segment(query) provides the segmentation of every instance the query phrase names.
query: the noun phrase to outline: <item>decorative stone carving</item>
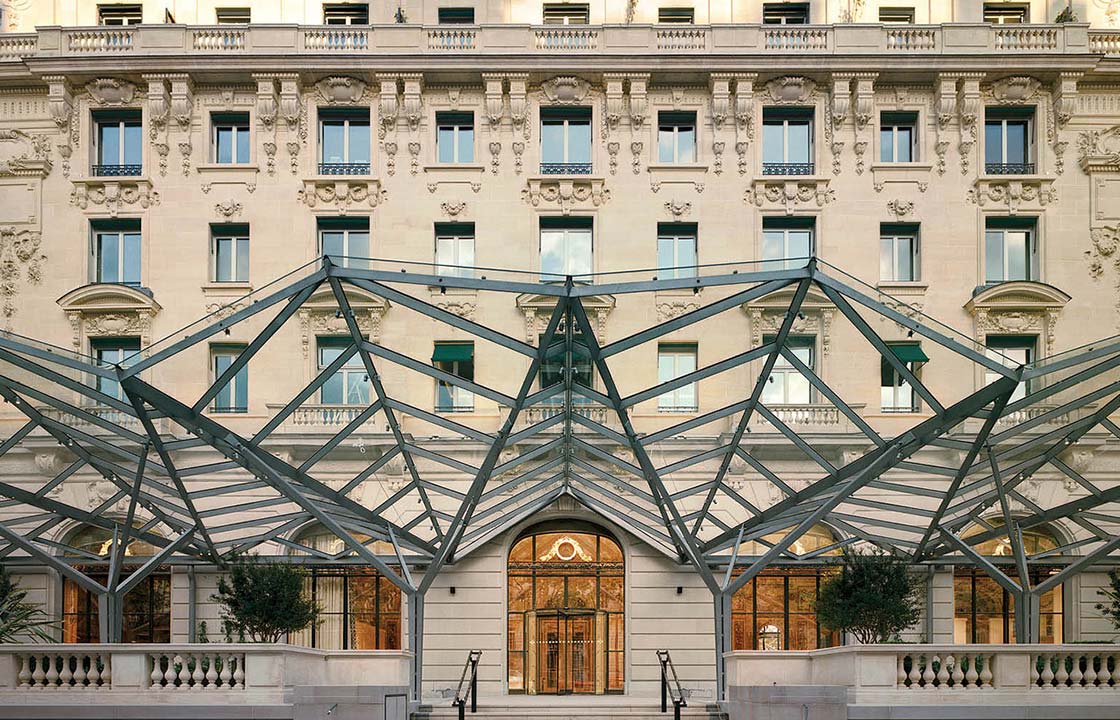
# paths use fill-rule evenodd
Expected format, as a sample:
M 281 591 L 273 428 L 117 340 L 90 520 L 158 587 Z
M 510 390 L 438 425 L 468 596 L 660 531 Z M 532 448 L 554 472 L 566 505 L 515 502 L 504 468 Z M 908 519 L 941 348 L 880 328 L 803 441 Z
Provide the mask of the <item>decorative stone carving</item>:
M 758 75 L 752 73 L 748 74 L 736 74 L 735 93 L 735 106 L 734 110 L 737 140 L 737 152 L 739 143 L 749 143 L 754 138 L 754 81 Z
M 243 208 L 241 203 L 237 202 L 232 199 L 224 202 L 215 203 L 215 213 L 223 217 L 228 219 L 236 215 L 240 215 Z
M 410 155 L 410 173 L 413 175 L 417 175 L 419 171 L 419 158 L 421 147 L 420 142 L 408 142 L 408 148 Z
M 590 91 L 590 84 L 581 78 L 573 76 L 558 76 L 542 82 L 541 89 L 548 101 L 553 104 L 568 105 L 578 104 L 584 101 Z
M 178 145 L 182 160 L 182 172 L 184 176 L 188 176 L 189 174 L 191 162 L 192 144 L 188 141 L 183 142 L 179 142 Z
M 967 195 L 969 201 L 981 207 L 985 207 L 992 203 L 1006 206 L 1010 214 L 1016 214 L 1024 204 L 1039 209 L 1043 208 L 1056 201 L 1056 192 L 1053 187 L 1053 179 L 1021 180 L 999 180 L 977 179 Z
M 297 193 L 298 199 L 312 209 L 322 205 L 329 206 L 341 214 L 345 214 L 350 208 L 362 204 L 374 209 L 387 198 L 387 192 L 378 180 L 358 180 L 304 179 L 302 188 Z
M 32 134 L 16 129 L 0 129 L 0 177 L 36 177 L 43 178 L 50 174 L 52 167 L 50 156 L 50 138 L 44 134 Z
M 692 206 L 690 202 L 667 201 L 664 205 L 666 211 L 670 213 L 674 218 L 679 219 L 689 214 L 692 208 Z
M 628 96 L 629 114 L 632 131 L 638 132 L 644 125 L 649 113 L 647 90 L 649 75 L 630 75 Z
M 92 104 L 99 106 L 109 106 L 114 107 L 127 106 L 133 102 L 135 94 L 135 85 L 130 82 L 113 78 L 98 78 L 88 82 L 85 87 Z
M 761 300 L 741 305 L 741 310 L 750 318 L 751 347 L 761 347 L 764 335 L 776 333 L 782 325 L 789 310 L 789 304 L 796 290 L 787 288 L 772 293 Z M 793 321 L 792 332 L 799 335 L 812 335 L 818 337 L 823 355 L 830 354 L 831 340 L 831 330 L 836 308 L 823 293 L 816 289 L 810 289 L 801 306 L 799 314 Z
M 655 302 L 658 323 L 668 321 L 699 309 L 701 305 L 700 301 L 693 294 L 683 295 L 670 295 L 663 293 L 658 293 Z
M 170 97 L 167 86 L 166 76 L 161 74 L 143 75 L 148 84 L 147 99 L 148 113 L 149 137 L 153 142 L 162 135 L 166 129 L 168 119 L 170 115 Z
M 605 87 L 605 111 L 603 115 L 603 131 L 602 136 L 605 140 L 609 135 L 617 130 L 625 111 L 625 102 L 624 85 L 625 75 L 614 73 L 608 73 L 603 76 Z
M 503 77 L 499 75 L 485 73 L 481 76 L 485 84 L 484 103 L 486 121 L 491 131 L 497 131 L 500 127 L 504 109 L 503 86 L 504 82 Z
M 711 95 L 711 116 L 714 129 L 721 130 L 731 115 L 731 85 L 732 75 L 725 73 L 714 73 L 709 76 L 709 87 Z
M 266 171 L 270 176 L 274 176 L 276 171 L 276 161 L 277 143 L 269 141 L 262 144 L 264 150 L 266 159 Z
M 1089 174 L 1096 173 L 1120 173 L 1120 124 L 1102 131 L 1093 130 L 1080 133 L 1078 137 L 1077 145 L 1079 164 L 1083 171 Z
M 398 95 L 398 78 L 394 75 L 377 75 L 380 85 L 380 90 L 378 110 L 378 134 L 380 139 L 384 139 L 389 131 L 395 131 L 398 121 L 400 106 Z
M 977 124 L 981 103 L 980 81 L 982 77 L 981 73 L 961 74 L 960 90 L 958 97 L 958 106 L 960 133 L 960 141 L 958 147 L 960 154 L 962 175 L 967 175 L 969 171 L 971 162 L 971 152 L 976 142 L 977 132 Z
M 935 153 L 937 157 L 937 171 L 939 175 L 944 175 L 946 171 L 946 156 L 950 143 L 947 141 L 939 141 L 935 143 Z
M 640 141 L 632 141 L 630 145 L 632 156 L 631 167 L 632 165 L 632 170 L 635 175 L 640 174 L 641 170 L 641 156 L 643 148 L 643 143 Z
M 1062 72 L 1054 83 L 1052 90 L 1052 110 L 1057 129 L 1063 129 L 1072 118 L 1076 105 L 1078 90 L 1078 81 L 1084 74 L 1080 72 Z
M 895 199 L 888 202 L 887 205 L 889 212 L 897 218 L 902 219 L 910 215 L 914 209 L 914 202 L 899 199 Z
M 383 147 L 384 153 L 386 157 L 386 171 L 389 176 L 393 176 L 395 173 L 395 165 L 396 161 L 395 157 L 397 152 L 397 142 L 384 142 Z
M 1085 252 L 1089 262 L 1089 271 L 1092 278 L 1098 279 L 1103 276 L 1105 263 L 1111 263 L 1116 280 L 1116 289 L 1114 307 L 1114 325 L 1120 330 L 1120 251 L 1120 226 L 1101 226 L 1090 229 L 1091 249 Z
M 450 218 L 458 218 L 458 216 L 466 210 L 466 203 L 462 201 L 456 202 L 445 202 L 441 203 L 441 209 L 444 214 Z
M 321 288 L 314 293 L 297 313 L 301 334 L 301 345 L 304 358 L 308 358 L 315 338 L 319 336 L 349 336 L 350 332 L 347 320 L 339 311 L 337 301 L 330 288 Z M 347 285 L 345 292 L 348 301 L 354 314 L 353 317 L 361 333 L 374 343 L 380 342 L 384 316 L 392 306 L 390 302 L 380 297 Z
M 78 123 L 74 121 L 77 111 L 76 103 L 74 103 L 70 87 L 65 77 L 60 75 L 44 75 L 42 79 L 48 84 L 47 107 L 51 118 L 55 123 L 62 138 L 58 145 L 59 152 L 62 159 L 62 172 L 65 177 L 69 177 L 70 171 L 70 159 L 73 149 L 78 143 Z
M 512 144 L 512 148 L 514 155 L 514 167 L 516 175 L 521 175 L 523 168 L 523 155 L 525 148 L 525 143 L 521 141 L 514 141 Z
M 289 132 L 303 132 L 302 123 L 302 104 L 300 100 L 300 92 L 298 75 L 293 73 L 276 75 L 280 85 L 279 98 L 279 113 L 287 126 Z
M 1041 83 L 1034 78 L 1027 76 L 1011 76 L 994 81 L 991 85 L 990 91 L 993 98 L 1003 104 L 1022 104 L 1035 101 L 1041 88 Z
M 851 105 L 851 74 L 836 74 L 832 75 L 833 85 L 830 118 L 833 131 L 839 130 L 849 116 Z
M 170 93 L 171 103 L 170 107 L 171 115 L 182 131 L 189 131 L 192 124 L 194 103 L 193 98 L 193 87 L 189 77 L 184 74 L 168 76 L 171 87 Z
M 403 95 L 402 113 L 410 131 L 417 132 L 424 115 L 422 93 L 422 74 L 416 74 L 407 74 L 401 76 L 404 88 Z
M 546 177 L 528 179 L 528 187 L 521 191 L 522 200 L 537 208 L 543 203 L 557 205 L 564 215 L 568 215 L 574 208 L 590 206 L 597 207 L 610 200 L 611 192 L 603 187 L 603 180 L 595 178 L 579 179 L 553 179 Z
M 738 171 L 740 175 L 746 175 L 748 168 L 747 157 L 746 152 L 748 147 L 748 143 L 744 141 L 739 141 L 735 143 L 735 148 L 737 155 L 737 161 Z
M 617 175 L 618 159 L 618 155 L 620 148 L 620 143 L 613 141 L 608 143 L 607 142 L 607 147 L 609 162 L 609 171 L 611 175 Z
M 487 145 L 491 155 L 490 165 L 492 174 L 498 175 L 500 163 L 499 158 L 501 150 L 501 143 L 497 141 L 492 141 Z
M 74 181 L 69 200 L 70 204 L 84 210 L 88 209 L 91 205 L 99 206 L 115 218 L 126 205 L 144 209 L 159 204 L 160 197 L 158 192 L 154 191 L 149 181 L 136 179 L 126 180 L 99 179 L 95 179 Z
M 544 332 L 555 309 L 556 300 L 554 296 L 530 294 L 522 294 L 516 297 L 516 305 L 525 317 L 526 341 L 533 346 L 537 345 L 540 334 Z M 607 344 L 606 321 L 617 303 L 613 295 L 592 295 L 582 297 L 581 301 L 594 328 L 597 342 L 601 345 Z
M 757 207 L 767 209 L 782 209 L 788 214 L 810 207 L 823 207 L 835 200 L 835 191 L 829 187 L 829 179 L 771 180 L 762 178 L 754 180 L 744 195 L 744 201 Z
M 867 129 L 874 117 L 874 82 L 877 77 L 876 73 L 859 73 L 855 76 L 855 107 L 854 114 L 857 133 L 862 133 Z
M 717 175 L 721 175 L 723 170 L 723 160 L 722 158 L 725 146 L 724 141 L 718 141 L 712 143 L 713 157 L 713 172 Z
M 22 280 L 35 285 L 40 284 L 42 279 L 42 266 L 47 257 L 41 252 L 42 237 L 38 230 L 7 226 L 0 228 L 0 305 L 6 328 L 10 328 L 10 322 L 15 313 L 15 300 L 19 292 Z
M 438 308 L 468 320 L 473 321 L 475 316 L 476 302 L 474 296 L 438 295 L 433 298 L 433 302 Z
M 865 169 L 865 154 L 869 144 L 866 140 L 859 140 L 852 144 L 856 157 L 856 174 L 861 175 Z
M 289 167 L 291 175 L 296 175 L 299 170 L 300 143 L 295 141 L 286 142 L 286 148 L 289 154 Z
M 329 76 L 314 84 L 321 100 L 325 103 L 331 105 L 352 105 L 360 102 L 364 99 L 367 87 L 365 82 L 357 78 L 346 76 Z
M 511 120 L 516 134 L 519 130 L 527 141 L 530 136 L 530 130 L 528 120 L 528 105 L 527 96 L 528 74 L 507 74 L 506 78 L 509 86 L 509 107 Z
M 275 78 L 271 76 L 254 74 L 253 77 L 257 83 L 256 116 L 262 128 L 270 131 L 274 129 L 279 110 L 279 101 L 276 88 Z
M 1071 298 L 1067 294 L 1052 286 L 1030 281 L 1017 281 L 1004 283 L 988 287 L 978 293 L 966 303 L 965 308 L 974 318 L 977 341 L 984 342 L 988 334 L 1037 334 L 1044 341 L 1047 355 L 1052 354 L 1055 344 L 1055 332 L 1057 320 L 1061 310 Z
M 816 96 L 816 83 L 811 79 L 801 76 L 784 76 L 770 80 L 765 86 L 772 102 L 779 104 L 801 104 L 812 102 Z
M 73 333 L 73 348 L 78 351 L 86 347 L 85 340 L 94 337 L 108 337 L 139 336 L 143 348 L 151 343 L 151 327 L 153 317 L 160 312 L 161 306 L 145 291 L 130 286 L 93 284 L 81 287 L 68 293 L 58 300 L 59 305 L 69 318 Z

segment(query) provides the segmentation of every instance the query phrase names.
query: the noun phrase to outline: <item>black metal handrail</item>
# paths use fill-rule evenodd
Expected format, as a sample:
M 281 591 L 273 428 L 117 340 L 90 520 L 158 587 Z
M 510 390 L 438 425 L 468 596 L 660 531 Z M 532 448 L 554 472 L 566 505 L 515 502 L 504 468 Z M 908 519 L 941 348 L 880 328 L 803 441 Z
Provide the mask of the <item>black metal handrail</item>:
M 674 667 L 668 650 L 656 650 L 661 670 L 661 712 L 667 712 L 667 703 L 671 699 L 674 709 L 674 720 L 680 720 L 680 712 L 682 707 L 687 707 L 687 701 Z
M 320 175 L 368 175 L 370 172 L 370 163 L 319 163 L 318 167 Z
M 763 163 L 763 175 L 781 175 L 804 176 L 813 175 L 814 171 L 814 163 Z
M 95 176 L 107 177 L 118 176 L 138 176 L 142 174 L 142 164 L 99 164 L 92 166 L 92 174 Z
M 479 660 L 482 654 L 482 650 L 470 650 L 462 672 L 453 703 L 453 707 L 458 707 L 458 716 L 460 720 L 464 720 L 466 702 L 469 697 L 472 715 L 477 712 L 477 669 Z M 464 684 L 467 688 L 467 694 L 463 694 Z
M 1031 175 L 1035 174 L 1035 163 L 985 163 L 985 173 L 991 175 Z
M 592 163 L 541 163 L 540 169 L 541 175 L 590 175 L 592 172 Z

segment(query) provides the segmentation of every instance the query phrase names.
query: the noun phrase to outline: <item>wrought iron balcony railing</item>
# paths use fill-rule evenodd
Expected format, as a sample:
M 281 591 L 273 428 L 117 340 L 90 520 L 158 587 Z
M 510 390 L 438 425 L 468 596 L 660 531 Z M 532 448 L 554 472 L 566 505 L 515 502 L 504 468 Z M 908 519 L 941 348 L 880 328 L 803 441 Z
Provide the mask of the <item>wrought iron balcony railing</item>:
M 768 176 L 808 176 L 814 174 L 814 163 L 763 163 L 763 175 Z
M 318 163 L 318 170 L 320 175 L 368 175 L 370 172 L 371 163 Z
M 542 175 L 590 175 L 592 172 L 592 163 L 542 163 L 540 167 L 540 171 Z
M 111 165 L 105 164 L 98 165 L 93 165 L 91 169 L 94 176 L 103 177 L 132 176 L 138 176 L 142 174 L 142 164 L 115 164 Z
M 985 172 L 989 175 L 1031 175 L 1035 174 L 1036 168 L 1035 163 L 985 163 Z

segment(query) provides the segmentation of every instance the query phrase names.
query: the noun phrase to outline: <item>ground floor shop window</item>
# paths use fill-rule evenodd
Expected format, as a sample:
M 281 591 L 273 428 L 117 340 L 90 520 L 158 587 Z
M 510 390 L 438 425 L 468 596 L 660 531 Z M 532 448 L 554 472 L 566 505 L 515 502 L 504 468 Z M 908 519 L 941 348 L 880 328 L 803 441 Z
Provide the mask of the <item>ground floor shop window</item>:
M 784 569 L 774 568 L 766 571 L 751 579 L 732 596 L 732 650 L 809 650 L 840 645 L 840 633 L 822 628 L 818 622 L 815 608 L 821 584 L 831 571 L 827 568 L 814 568 Z

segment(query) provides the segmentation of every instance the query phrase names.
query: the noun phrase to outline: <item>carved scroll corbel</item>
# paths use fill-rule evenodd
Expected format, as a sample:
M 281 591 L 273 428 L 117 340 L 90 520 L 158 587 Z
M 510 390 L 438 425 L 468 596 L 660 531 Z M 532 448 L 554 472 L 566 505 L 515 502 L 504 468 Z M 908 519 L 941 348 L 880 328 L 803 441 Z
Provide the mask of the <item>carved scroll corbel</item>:
M 400 105 L 398 93 L 398 78 L 394 75 L 377 75 L 380 85 L 380 91 L 378 109 L 378 135 L 380 139 L 385 139 L 389 131 L 396 131 L 400 110 Z
M 482 75 L 485 86 L 484 94 L 485 114 L 487 124 L 491 132 L 497 132 L 501 125 L 504 109 L 504 97 L 503 93 L 504 81 L 502 75 L 488 74 Z

